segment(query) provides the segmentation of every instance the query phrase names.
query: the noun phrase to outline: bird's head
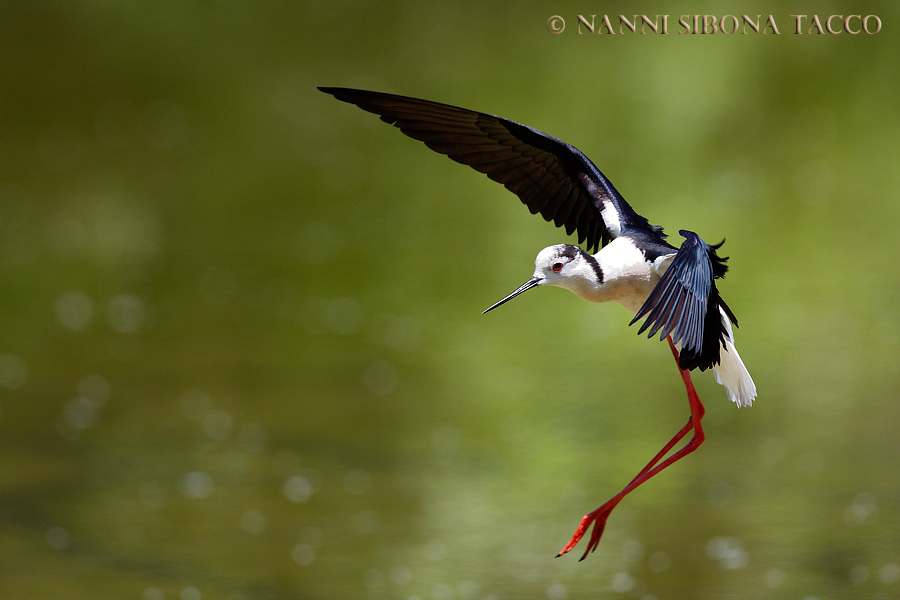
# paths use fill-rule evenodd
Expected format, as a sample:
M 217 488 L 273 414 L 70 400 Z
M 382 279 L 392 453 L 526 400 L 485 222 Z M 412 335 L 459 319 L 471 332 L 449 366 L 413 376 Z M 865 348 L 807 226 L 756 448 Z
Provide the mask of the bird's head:
M 591 257 L 582 251 L 579 247 L 568 244 L 559 244 L 545 248 L 539 252 L 535 260 L 535 269 L 533 277 L 513 292 L 484 311 L 485 313 L 503 304 L 518 295 L 532 288 L 542 285 L 553 285 L 563 287 L 577 293 L 577 289 L 597 276 L 594 269 L 589 264 Z
M 535 260 L 535 271 L 533 277 L 541 279 L 540 285 L 558 285 L 564 287 L 567 280 L 581 277 L 580 268 L 584 261 L 583 257 L 584 253 L 579 247 L 568 244 L 559 244 L 545 248 L 539 252 Z

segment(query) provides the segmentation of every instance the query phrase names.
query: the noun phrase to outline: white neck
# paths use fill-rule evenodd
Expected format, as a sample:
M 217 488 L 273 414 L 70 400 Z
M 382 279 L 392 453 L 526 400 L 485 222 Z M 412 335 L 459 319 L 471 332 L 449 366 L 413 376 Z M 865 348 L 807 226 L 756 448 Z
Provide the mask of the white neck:
M 594 255 L 602 273 L 602 282 L 599 281 L 595 270 L 586 258 L 580 256 L 571 267 L 568 276 L 553 283 L 574 293 L 585 300 L 593 302 L 617 302 L 629 309 L 633 313 L 637 313 L 658 280 L 656 273 L 648 266 L 642 252 L 627 238 L 617 238 Z

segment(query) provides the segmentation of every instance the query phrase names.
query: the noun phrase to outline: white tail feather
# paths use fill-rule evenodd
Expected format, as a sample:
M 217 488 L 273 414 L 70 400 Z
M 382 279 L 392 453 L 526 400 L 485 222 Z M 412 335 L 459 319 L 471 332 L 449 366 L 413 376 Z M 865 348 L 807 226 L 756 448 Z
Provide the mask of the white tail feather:
M 744 365 L 733 343 L 734 338 L 730 321 L 724 311 L 720 308 L 727 335 L 724 345 L 720 353 L 720 363 L 712 368 L 717 382 L 725 387 L 728 398 L 739 407 L 750 406 L 756 397 L 756 387 L 748 371 Z

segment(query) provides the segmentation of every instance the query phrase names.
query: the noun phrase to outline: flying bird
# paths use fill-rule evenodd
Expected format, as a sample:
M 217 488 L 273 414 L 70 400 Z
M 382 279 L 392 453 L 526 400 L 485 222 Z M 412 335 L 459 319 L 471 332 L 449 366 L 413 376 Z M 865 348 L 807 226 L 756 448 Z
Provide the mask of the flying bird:
M 528 290 L 546 285 L 562 287 L 591 302 L 619 302 L 635 315 L 630 324 L 643 320 L 638 332 L 667 339 L 686 388 L 690 410 L 688 422 L 619 493 L 583 518 L 571 539 L 557 556 L 570 552 L 593 525 L 590 539 L 581 560 L 597 548 L 610 513 L 627 494 L 701 445 L 705 438 L 700 421 L 705 411 L 690 378 L 690 371 L 711 369 L 717 382 L 724 386 L 727 397 L 739 407 L 750 406 L 756 396 L 756 386 L 735 348 L 732 324 L 737 327 L 737 320 L 720 295 L 715 281 L 725 276 L 727 258 L 717 254 L 722 244 L 710 245 L 692 231 L 680 230 L 683 240 L 678 248 L 668 242 L 662 228 L 636 213 L 602 172 L 577 148 L 541 131 L 506 118 L 430 101 L 379 92 L 321 86 L 319 90 L 374 114 L 435 151 L 480 171 L 518 196 L 528 209 L 576 237 L 585 248 L 569 244 L 552 245 L 538 252 L 532 278 L 483 312 L 488 312 Z M 665 457 L 691 431 L 691 439 L 671 456 Z

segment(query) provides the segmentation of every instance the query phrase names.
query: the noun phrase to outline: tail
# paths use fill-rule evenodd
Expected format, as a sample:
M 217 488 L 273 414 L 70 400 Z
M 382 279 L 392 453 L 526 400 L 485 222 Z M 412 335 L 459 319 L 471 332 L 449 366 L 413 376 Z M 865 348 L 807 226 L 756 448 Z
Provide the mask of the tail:
M 730 320 L 724 309 L 720 306 L 719 308 L 725 333 L 719 358 L 719 364 L 713 366 L 713 370 L 716 381 L 725 387 L 728 398 L 739 407 L 750 406 L 756 397 L 756 387 L 748 371 L 742 361 L 735 347 L 733 332 Z

